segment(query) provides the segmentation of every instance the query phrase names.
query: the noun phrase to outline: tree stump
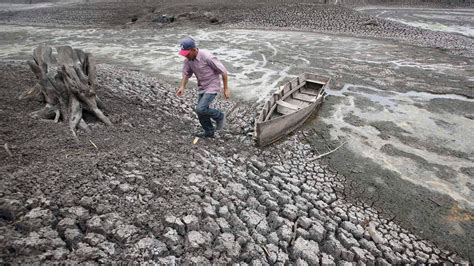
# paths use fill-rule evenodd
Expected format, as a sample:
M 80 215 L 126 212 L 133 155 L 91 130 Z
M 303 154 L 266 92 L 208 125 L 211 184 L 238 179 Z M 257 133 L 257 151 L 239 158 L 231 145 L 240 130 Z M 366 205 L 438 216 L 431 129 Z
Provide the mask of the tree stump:
M 69 46 L 62 46 L 56 47 L 57 55 L 53 55 L 53 49 L 48 46 L 39 46 L 33 50 L 33 60 L 28 61 L 29 66 L 39 80 L 35 86 L 22 94 L 19 99 L 39 96 L 46 105 L 41 109 L 30 114 L 32 117 L 44 119 L 54 119 L 55 123 L 61 119 L 68 122 L 71 133 L 78 142 L 77 129 L 80 128 L 90 133 L 89 127 L 83 118 L 83 110 L 93 113 L 97 118 L 108 126 L 112 125 L 111 121 L 105 116 L 101 109 L 105 109 L 102 103 L 96 94 L 97 84 L 95 64 L 90 53 L 86 53 L 79 49 L 74 49 Z

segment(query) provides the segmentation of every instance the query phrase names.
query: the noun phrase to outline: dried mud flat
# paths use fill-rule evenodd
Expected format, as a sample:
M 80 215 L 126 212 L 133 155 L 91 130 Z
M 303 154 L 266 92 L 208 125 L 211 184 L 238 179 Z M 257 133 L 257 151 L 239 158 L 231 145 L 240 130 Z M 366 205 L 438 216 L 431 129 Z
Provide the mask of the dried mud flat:
M 1 141 L 9 144 L 11 155 L 4 150 L 0 151 L 1 167 L 0 241 L 1 263 L 96 262 L 103 263 L 128 261 L 167 264 L 226 264 L 233 263 L 259 265 L 291 263 L 305 265 L 363 263 L 367 264 L 430 263 L 468 263 L 472 241 L 454 247 L 467 255 L 459 257 L 451 245 L 437 239 L 436 244 L 398 224 L 393 215 L 378 211 L 376 200 L 358 197 L 361 185 L 332 170 L 322 160 L 310 160 L 317 155 L 309 144 L 315 130 L 305 128 L 291 136 L 285 141 L 264 149 L 255 148 L 250 136 L 256 108 L 245 103 L 218 101 L 216 105 L 230 113 L 228 128 L 213 140 L 200 140 L 193 146 L 191 132 L 199 128 L 193 112 L 195 97 L 191 91 L 182 99 L 174 97 L 174 89 L 161 81 L 142 73 L 108 65 L 98 66 L 99 94 L 107 106 L 107 114 L 115 125 L 110 129 L 92 120 L 92 134 L 80 133 L 81 144 L 75 143 L 65 125 L 29 118 L 27 114 L 42 107 L 38 101 L 17 101 L 17 95 L 36 82 L 25 62 L 4 62 L 0 63 L 1 121 Z M 469 215 L 454 209 L 453 217 L 469 219 Z
M 391 221 L 367 203 L 346 197 L 354 187 L 319 161 L 309 160 L 316 155 L 304 139 L 311 134 L 305 130 L 266 150 L 255 148 L 248 134 L 253 113 L 248 106 L 219 101 L 218 105 L 224 109 L 233 110 L 228 131 L 211 141 L 201 140 L 193 146 L 190 130 L 197 127 L 192 111 L 192 94 L 182 100 L 171 97 L 173 90 L 160 85 L 158 81 L 139 73 L 104 65 L 99 66 L 98 76 L 100 85 L 99 95 L 108 107 L 107 113 L 115 126 L 110 129 L 94 122 L 92 135 L 80 134 L 81 144 L 76 144 L 64 124 L 33 120 L 27 114 L 40 107 L 40 102 L 16 100 L 20 89 L 31 86 L 35 81 L 25 63 L 12 62 L 1 64 L 2 140 L 10 145 L 11 156 L 2 150 L 1 232 L 2 263 L 27 263 L 56 261 L 83 262 L 144 261 L 168 264 L 195 263 L 199 264 L 222 263 L 278 264 L 287 262 L 304 264 L 360 262 L 369 263 L 464 262 L 460 257 L 412 234 Z

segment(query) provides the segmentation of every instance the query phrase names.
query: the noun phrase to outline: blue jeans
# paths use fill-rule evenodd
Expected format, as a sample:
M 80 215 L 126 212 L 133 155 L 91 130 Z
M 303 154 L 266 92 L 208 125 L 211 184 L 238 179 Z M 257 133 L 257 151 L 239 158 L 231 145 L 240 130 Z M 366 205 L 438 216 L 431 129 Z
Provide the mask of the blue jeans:
M 214 127 L 211 121 L 211 117 L 216 122 L 224 118 L 224 114 L 220 111 L 216 109 L 209 108 L 209 106 L 215 98 L 217 94 L 203 93 L 199 95 L 197 104 L 195 110 L 198 116 L 201 125 L 206 135 L 214 135 Z

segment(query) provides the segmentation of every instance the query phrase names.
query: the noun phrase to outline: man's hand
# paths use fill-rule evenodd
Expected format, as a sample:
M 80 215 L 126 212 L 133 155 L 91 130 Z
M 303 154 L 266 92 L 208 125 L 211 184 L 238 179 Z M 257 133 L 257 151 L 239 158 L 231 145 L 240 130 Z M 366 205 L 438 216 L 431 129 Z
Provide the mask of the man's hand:
M 177 89 L 176 94 L 178 97 L 182 97 L 180 96 L 184 95 L 184 87 L 181 87 Z
M 230 97 L 230 90 L 228 88 L 224 88 L 224 96 L 227 101 Z

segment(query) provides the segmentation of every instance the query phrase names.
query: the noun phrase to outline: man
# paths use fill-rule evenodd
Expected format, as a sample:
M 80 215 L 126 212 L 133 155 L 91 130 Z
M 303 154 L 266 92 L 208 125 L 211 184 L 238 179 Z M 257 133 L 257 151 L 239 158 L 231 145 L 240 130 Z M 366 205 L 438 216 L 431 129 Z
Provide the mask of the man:
M 175 95 L 182 96 L 188 81 L 194 73 L 198 82 L 198 101 L 195 109 L 204 132 L 195 135 L 204 138 L 213 138 L 215 131 L 223 128 L 225 124 L 225 114 L 218 110 L 209 107 L 212 102 L 221 88 L 220 76 L 222 76 L 224 95 L 225 99 L 229 99 L 230 93 L 228 86 L 228 79 L 227 70 L 219 60 L 213 55 L 209 51 L 197 48 L 195 42 L 192 38 L 188 37 L 180 41 L 181 49 L 179 54 L 186 57 L 183 67 L 182 79 Z M 216 122 L 216 128 L 212 123 L 211 119 Z

